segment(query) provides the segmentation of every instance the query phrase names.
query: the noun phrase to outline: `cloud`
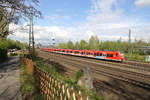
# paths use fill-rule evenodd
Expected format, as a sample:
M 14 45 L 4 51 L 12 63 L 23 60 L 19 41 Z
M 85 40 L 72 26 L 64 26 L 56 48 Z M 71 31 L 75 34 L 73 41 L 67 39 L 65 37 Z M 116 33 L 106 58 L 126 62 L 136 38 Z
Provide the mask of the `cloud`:
M 56 38 L 56 42 L 63 41 L 65 41 L 62 39 L 66 38 L 64 39 L 69 40 L 68 34 L 70 33 L 62 27 L 54 26 L 34 26 L 34 34 L 35 42 L 37 43 L 41 42 L 40 43 L 47 45 L 51 43 L 52 43 L 52 38 Z M 28 42 L 29 36 L 29 27 L 24 27 L 24 30 L 22 30 L 22 27 L 17 25 L 12 24 L 9 26 L 13 26 L 14 27 L 9 30 L 11 30 L 18 29 L 16 30 L 15 30 L 13 35 L 9 35 L 8 37 L 14 40 L 20 40 L 22 42 Z
M 93 1 L 90 11 L 89 15 L 87 17 L 87 23 L 85 23 L 85 30 L 89 29 L 94 32 L 98 33 L 102 31 L 104 31 L 111 28 L 111 29 L 114 28 L 118 28 L 123 26 L 125 26 L 118 23 L 119 22 L 121 17 L 123 13 L 123 11 L 119 8 L 117 6 L 117 0 L 93 0 Z M 112 8 L 113 6 L 113 10 Z
M 150 0 L 135 0 L 134 4 L 137 6 L 142 7 L 146 6 L 150 6 Z
M 57 44 L 61 42 L 66 42 L 70 40 L 74 42 L 78 41 L 82 39 L 88 41 L 91 36 L 92 35 L 96 35 L 99 37 L 100 41 L 111 40 L 109 41 L 114 41 L 120 39 L 120 36 L 124 42 L 128 40 L 128 32 L 129 28 L 128 25 L 123 25 L 122 27 L 122 24 L 114 24 L 112 28 L 111 26 L 112 24 L 109 25 L 107 29 L 103 28 L 105 25 L 103 26 L 102 24 L 102 28 L 98 29 L 98 27 L 95 31 L 91 29 L 87 29 L 85 30 L 83 29 L 79 30 L 75 28 L 71 27 L 66 27 L 68 28 L 56 26 L 35 26 L 34 28 L 35 44 L 40 43 L 44 45 L 48 45 L 53 43 L 52 38 L 55 38 L 55 43 Z M 137 41 L 139 39 L 144 39 L 149 40 L 150 34 L 150 24 L 148 25 L 140 25 L 132 26 L 131 30 L 132 34 L 132 42 L 136 37 Z M 29 35 L 28 31 L 28 27 L 25 31 L 20 30 L 16 30 L 14 34 L 15 35 L 9 35 L 9 39 L 10 38 L 14 40 L 19 40 L 23 42 L 28 42 Z M 17 24 L 16 27 L 19 27 Z
M 46 26 L 35 26 L 34 28 L 35 38 L 35 42 L 37 43 L 41 43 L 45 45 L 51 44 L 53 43 L 52 39 L 54 36 L 56 44 L 60 43 L 61 42 L 66 42 L 70 40 L 74 42 L 78 41 L 82 39 L 88 41 L 92 34 L 93 35 L 97 35 L 100 40 L 100 41 L 104 41 L 108 40 L 110 41 L 114 41 L 118 40 L 121 37 L 123 41 L 127 41 L 128 37 L 129 29 L 131 29 L 132 35 L 132 40 L 133 42 L 136 37 L 137 41 L 139 39 L 145 39 L 146 41 L 150 40 L 150 23 L 146 23 L 140 24 L 138 23 L 138 19 L 134 18 L 135 19 L 130 19 L 130 17 L 125 16 L 124 13 L 124 9 L 119 8 L 118 5 L 119 5 L 118 0 L 92 0 L 92 4 L 89 13 L 84 22 L 82 21 L 81 23 L 79 22 L 76 23 L 75 26 L 71 26 L 67 27 L 58 25 Z M 16 36 L 8 36 L 11 38 L 17 40 L 26 41 L 27 43 L 28 39 L 28 27 L 25 28 L 27 29 L 23 31 L 21 30 L 16 30 L 15 35 Z M 57 14 L 52 16 L 51 17 L 50 15 L 48 19 L 57 23 L 60 24 L 60 23 L 59 19 L 63 20 L 66 19 L 66 20 L 70 19 L 70 16 L 66 16 L 64 15 L 62 16 Z M 20 27 L 17 25 L 13 25 L 14 29 Z M 26 23 L 23 25 L 26 26 Z
M 117 20 L 121 17 L 122 11 L 121 9 L 117 7 L 117 0 L 93 0 L 93 4 L 92 4 L 89 16 L 88 15 L 87 20 L 95 24 L 107 23 L 114 22 Z M 113 10 L 112 8 L 113 6 Z
M 121 36 L 123 40 L 126 41 L 128 40 L 128 32 L 130 28 L 132 31 L 132 42 L 135 38 L 139 39 L 144 38 L 145 40 L 149 40 L 150 38 L 147 38 L 150 36 L 150 29 L 147 27 L 150 27 L 150 23 L 140 24 L 138 23 L 139 19 L 135 18 L 131 19 L 133 18 L 124 15 L 125 10 L 118 7 L 119 3 L 118 0 L 93 0 L 93 2 L 90 11 L 89 15 L 87 17 L 87 23 L 82 24 L 82 29 L 86 30 L 93 34 L 98 36 L 100 40 L 104 41 L 107 40 L 118 40 Z M 144 37 L 147 36 L 149 36 L 148 37 Z M 81 27 L 80 25 L 79 27 Z

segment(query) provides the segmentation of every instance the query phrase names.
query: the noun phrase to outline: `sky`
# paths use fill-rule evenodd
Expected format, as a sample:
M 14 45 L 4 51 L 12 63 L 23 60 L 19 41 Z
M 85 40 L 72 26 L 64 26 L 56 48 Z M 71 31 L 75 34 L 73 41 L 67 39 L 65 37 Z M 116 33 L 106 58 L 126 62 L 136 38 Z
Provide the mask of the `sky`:
M 43 19 L 35 18 L 34 19 L 34 29 L 35 41 L 36 43 L 40 43 L 44 45 L 47 45 L 52 44 L 52 39 L 55 38 L 56 45 L 57 44 L 61 42 L 66 42 L 70 40 L 74 42 L 79 41 L 82 39 L 88 41 L 92 34 L 98 36 L 99 40 L 102 41 L 115 41 L 121 38 L 123 42 L 124 41 L 128 41 L 128 37 L 129 29 L 131 29 L 131 36 L 132 41 L 137 40 L 143 40 L 147 42 L 150 41 L 150 0 L 39 0 L 40 2 L 39 6 L 35 8 L 41 11 L 43 15 Z M 11 35 L 8 37 L 14 40 L 19 40 L 23 42 L 28 42 L 28 29 L 30 29 L 26 26 L 28 22 L 23 20 L 21 25 L 10 24 L 10 29 L 15 31 L 14 35 Z M 24 27 L 24 30 L 21 30 L 20 27 Z

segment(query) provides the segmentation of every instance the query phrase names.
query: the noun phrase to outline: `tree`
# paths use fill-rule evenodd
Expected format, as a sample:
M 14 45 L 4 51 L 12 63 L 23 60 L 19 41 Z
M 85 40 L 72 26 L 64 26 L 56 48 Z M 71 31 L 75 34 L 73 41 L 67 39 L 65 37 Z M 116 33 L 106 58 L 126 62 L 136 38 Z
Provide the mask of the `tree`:
M 4 9 L 0 8 L 0 40 L 4 39 L 8 34 L 8 26 L 6 17 L 6 13 L 7 13 Z
M 79 45 L 79 49 L 84 50 L 84 49 L 88 49 L 88 44 L 85 40 L 81 40 Z
M 68 48 L 67 47 L 65 43 L 59 43 L 58 48 L 64 49 Z
M 80 45 L 78 41 L 77 41 L 74 46 L 74 49 L 80 49 Z
M 68 41 L 67 44 L 67 49 L 73 49 L 74 45 L 73 45 L 72 41 Z
M 14 32 L 10 32 L 9 29 L 9 25 L 10 23 L 14 23 L 17 24 L 21 18 L 25 19 L 29 18 L 29 17 L 31 14 L 36 17 L 41 17 L 41 12 L 36 9 L 35 9 L 33 5 L 38 5 L 39 1 L 37 0 L 0 0 L 0 25 L 1 23 L 0 28 L 0 38 L 3 39 L 1 38 L 6 38 L 7 36 L 8 35 Z
M 97 36 L 91 36 L 89 42 L 89 49 L 93 50 L 91 49 L 98 50 L 99 50 L 99 46 L 100 44 L 99 40 Z

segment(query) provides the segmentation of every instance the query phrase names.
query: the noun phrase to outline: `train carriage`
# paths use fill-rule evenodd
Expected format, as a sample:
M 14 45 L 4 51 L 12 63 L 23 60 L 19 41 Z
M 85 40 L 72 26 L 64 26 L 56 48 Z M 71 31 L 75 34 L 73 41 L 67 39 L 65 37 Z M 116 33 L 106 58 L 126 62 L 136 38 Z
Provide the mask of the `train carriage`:
M 92 58 L 101 59 L 106 60 L 117 61 L 122 62 L 124 59 L 124 54 L 118 51 L 101 51 L 87 50 L 78 50 L 64 49 L 60 49 L 46 48 L 40 48 L 41 51 L 44 51 L 53 52 L 65 54 L 78 56 L 82 56 Z

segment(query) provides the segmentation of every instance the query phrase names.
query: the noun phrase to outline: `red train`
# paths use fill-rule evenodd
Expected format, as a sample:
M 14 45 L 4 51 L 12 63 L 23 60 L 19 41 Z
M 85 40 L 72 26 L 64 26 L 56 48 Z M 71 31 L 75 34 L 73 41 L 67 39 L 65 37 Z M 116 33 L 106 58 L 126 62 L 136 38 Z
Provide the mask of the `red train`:
M 115 61 L 122 62 L 124 59 L 124 54 L 118 51 L 101 51 L 87 50 L 79 50 L 65 49 L 60 49 L 46 48 L 41 48 L 40 50 L 49 52 L 53 52 L 58 53 L 72 55 L 81 56 L 93 58 L 107 60 L 111 61 Z

